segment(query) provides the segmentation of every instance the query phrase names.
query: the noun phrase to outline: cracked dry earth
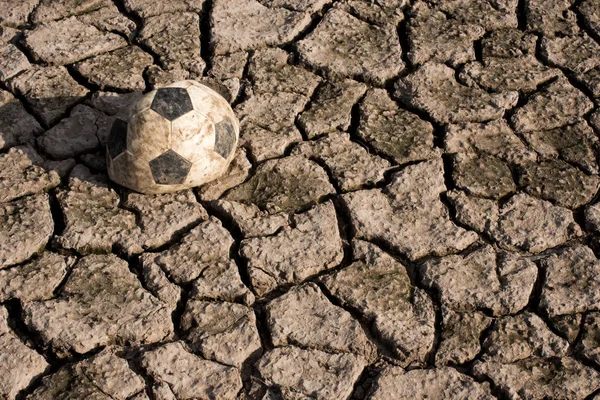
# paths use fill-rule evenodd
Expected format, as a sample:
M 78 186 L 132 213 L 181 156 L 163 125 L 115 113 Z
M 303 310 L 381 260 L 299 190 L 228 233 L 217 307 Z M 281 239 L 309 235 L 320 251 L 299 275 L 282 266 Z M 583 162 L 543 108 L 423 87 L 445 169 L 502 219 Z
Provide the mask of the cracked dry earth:
M 600 177 L 600 2 L 594 0 L 199 0 L 0 0 L 0 399 L 222 400 L 393 399 L 600 399 Z M 196 190 L 152 196 L 130 192 L 107 180 L 103 149 L 112 122 L 146 91 L 188 77 L 215 86 L 230 100 L 241 122 L 240 147 L 227 175 Z

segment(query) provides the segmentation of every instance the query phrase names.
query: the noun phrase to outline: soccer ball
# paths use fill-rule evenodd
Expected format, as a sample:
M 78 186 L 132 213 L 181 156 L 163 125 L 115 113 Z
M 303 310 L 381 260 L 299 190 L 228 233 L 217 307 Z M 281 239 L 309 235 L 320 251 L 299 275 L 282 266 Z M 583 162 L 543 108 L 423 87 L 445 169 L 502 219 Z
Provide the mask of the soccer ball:
M 239 136 L 239 123 L 228 102 L 219 94 L 210 88 L 195 81 L 188 80 L 174 83 L 148 93 L 132 106 L 127 119 L 115 119 L 106 146 L 106 154 L 109 177 L 118 184 L 139 192 L 148 194 L 171 192 L 201 185 L 217 178 L 225 173 L 234 155 Z

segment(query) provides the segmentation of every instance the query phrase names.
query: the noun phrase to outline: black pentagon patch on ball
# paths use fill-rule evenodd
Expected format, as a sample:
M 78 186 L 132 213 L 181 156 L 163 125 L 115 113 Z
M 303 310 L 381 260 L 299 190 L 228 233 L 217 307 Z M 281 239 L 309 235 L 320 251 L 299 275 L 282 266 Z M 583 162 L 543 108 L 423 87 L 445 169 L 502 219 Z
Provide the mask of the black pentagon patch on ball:
M 126 150 L 127 142 L 127 122 L 118 118 L 113 122 L 107 143 L 107 149 L 111 159 L 115 158 Z
M 236 137 L 234 127 L 232 123 L 228 119 L 224 119 L 215 125 L 215 146 L 214 150 L 225 159 L 227 159 L 233 150 L 236 142 Z
M 192 165 L 193 164 L 172 150 L 167 151 L 149 162 L 154 181 L 158 184 L 170 185 L 175 184 L 182 184 L 186 178 Z
M 184 88 L 163 88 L 158 89 L 150 108 L 165 118 L 171 121 L 193 110 L 193 106 L 187 90 Z

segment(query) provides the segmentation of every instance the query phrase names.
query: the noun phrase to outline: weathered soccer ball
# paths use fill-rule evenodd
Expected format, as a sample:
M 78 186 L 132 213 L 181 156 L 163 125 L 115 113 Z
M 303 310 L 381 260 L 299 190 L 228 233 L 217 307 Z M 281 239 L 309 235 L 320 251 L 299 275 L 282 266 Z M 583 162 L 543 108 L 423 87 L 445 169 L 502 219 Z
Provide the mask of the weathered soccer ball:
M 127 120 L 118 119 L 113 123 L 107 143 L 107 165 L 110 178 L 118 184 L 142 193 L 160 193 L 171 192 L 201 185 L 217 178 L 225 173 L 234 155 L 239 135 L 239 124 L 228 102 L 220 95 L 212 89 L 195 81 L 186 80 L 149 92 L 131 107 Z

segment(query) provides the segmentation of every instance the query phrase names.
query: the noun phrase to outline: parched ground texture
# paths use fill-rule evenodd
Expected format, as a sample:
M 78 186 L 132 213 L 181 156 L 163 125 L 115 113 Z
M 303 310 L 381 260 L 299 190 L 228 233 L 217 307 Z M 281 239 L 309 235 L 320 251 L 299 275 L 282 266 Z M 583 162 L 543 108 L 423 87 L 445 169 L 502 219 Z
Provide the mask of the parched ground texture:
M 600 184 L 600 1 L 591 0 L 0 0 L 0 399 L 218 400 L 559 399 L 600 399 Z M 216 87 L 229 99 L 241 123 L 240 147 L 227 175 L 198 189 L 149 197 L 131 192 L 107 180 L 104 147 L 111 125 L 145 91 L 188 77 Z

